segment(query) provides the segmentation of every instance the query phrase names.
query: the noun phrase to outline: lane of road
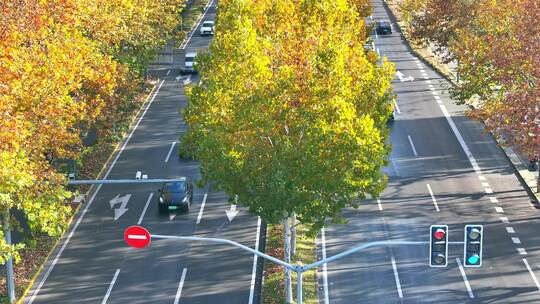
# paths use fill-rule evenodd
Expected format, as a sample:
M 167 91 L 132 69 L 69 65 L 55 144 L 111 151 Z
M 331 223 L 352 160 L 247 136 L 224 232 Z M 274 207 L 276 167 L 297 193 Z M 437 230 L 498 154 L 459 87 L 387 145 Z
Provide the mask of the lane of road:
M 527 195 L 518 182 L 504 156 L 489 135 L 483 133 L 481 124 L 469 120 L 463 115 L 464 107 L 455 105 L 444 89 L 449 84 L 430 68 L 412 55 L 399 33 L 395 32 L 391 35 L 375 37 L 376 52 L 388 57 L 402 74 L 394 82 L 399 108 L 392 126 L 391 142 L 393 146 L 390 166 L 384 169 L 391 179 L 380 200 L 368 200 L 357 210 L 345 210 L 344 215 L 349 221 L 348 225 L 327 227 L 325 234 L 326 256 L 340 252 L 358 243 L 387 239 L 414 240 L 429 240 L 428 228 L 431 224 L 442 223 L 450 225 L 450 239 L 455 242 L 463 239 L 463 225 L 470 223 L 485 224 L 484 265 L 480 268 L 462 268 L 463 246 L 451 246 L 448 268 L 428 268 L 428 246 L 417 246 L 373 249 L 327 266 L 328 298 L 330 303 L 375 303 L 534 303 L 540 301 L 540 290 L 536 276 L 539 271 L 538 247 L 540 243 L 534 227 L 539 224 L 538 212 L 530 206 Z M 374 4 L 373 20 L 390 19 L 383 2 L 378 0 Z M 320 270 L 319 283 L 324 287 L 324 270 Z M 321 303 L 325 303 L 324 288 L 322 288 Z
M 220 246 L 164 240 L 155 241 L 146 249 L 127 248 L 123 240 L 123 232 L 126 227 L 136 224 L 145 225 L 152 233 L 161 234 L 209 236 L 228 238 L 250 246 L 255 246 L 260 221 L 242 209 L 231 223 L 224 212 L 230 206 L 224 193 L 213 191 L 209 186 L 194 189 L 194 203 L 187 214 L 159 214 L 157 208 L 157 185 L 102 185 L 94 192 L 93 197 L 76 217 L 75 225 L 53 254 L 33 286 L 25 303 L 244 303 L 248 303 L 252 292 L 253 256 L 238 250 Z M 178 134 L 186 128 L 178 113 L 179 108 L 187 106 L 183 83 L 176 80 L 179 69 L 161 69 L 157 75 L 162 79 L 125 144 L 107 173 L 108 179 L 133 178 L 138 170 L 150 178 L 162 178 L 188 176 L 194 179 L 199 178 L 199 170 L 197 161 L 178 159 Z M 212 37 L 200 37 L 196 28 L 185 49 L 200 49 L 208 47 Z M 204 19 L 215 19 L 215 2 L 211 1 Z M 174 61 L 174 66 L 181 64 Z

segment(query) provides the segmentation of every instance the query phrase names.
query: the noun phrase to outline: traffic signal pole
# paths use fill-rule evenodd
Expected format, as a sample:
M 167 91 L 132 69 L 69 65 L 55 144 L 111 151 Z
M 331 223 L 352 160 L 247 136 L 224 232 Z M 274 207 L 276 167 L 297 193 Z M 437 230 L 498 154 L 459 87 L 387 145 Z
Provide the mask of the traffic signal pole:
M 429 245 L 430 241 L 378 241 L 366 243 L 355 247 L 346 251 L 308 265 L 303 266 L 299 265 L 293 265 L 241 244 L 230 240 L 217 238 L 209 238 L 189 236 L 176 236 L 151 234 L 151 239 L 170 239 L 196 241 L 224 244 L 235 246 L 277 264 L 297 273 L 297 304 L 302 304 L 302 283 L 303 273 L 310 270 L 318 267 L 326 263 L 330 263 L 368 248 L 385 246 L 424 245 Z M 463 244 L 463 242 L 449 242 L 449 244 Z

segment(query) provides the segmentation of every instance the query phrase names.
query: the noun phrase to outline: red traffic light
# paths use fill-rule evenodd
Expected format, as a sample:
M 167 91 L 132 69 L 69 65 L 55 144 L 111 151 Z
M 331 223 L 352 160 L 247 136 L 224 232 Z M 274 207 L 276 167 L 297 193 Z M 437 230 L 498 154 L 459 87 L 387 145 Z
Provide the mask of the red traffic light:
M 445 237 L 446 233 L 444 229 L 438 228 L 438 230 L 437 228 L 433 234 L 433 237 L 437 240 L 441 240 Z

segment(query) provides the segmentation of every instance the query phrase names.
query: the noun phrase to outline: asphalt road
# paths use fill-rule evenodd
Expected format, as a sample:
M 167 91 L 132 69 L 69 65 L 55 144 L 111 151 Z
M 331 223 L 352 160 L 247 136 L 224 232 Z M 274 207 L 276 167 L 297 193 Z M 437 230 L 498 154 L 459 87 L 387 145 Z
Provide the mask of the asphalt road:
M 159 184 L 129 185 L 104 185 L 98 188 L 76 216 L 71 227 L 51 256 L 23 303 L 103 303 L 248 303 L 253 290 L 254 270 L 254 256 L 233 247 L 172 240 L 154 240 L 149 247 L 142 249 L 129 248 L 123 241 L 123 230 L 129 226 L 139 224 L 144 226 L 153 234 L 160 234 L 227 238 L 255 248 L 260 221 L 243 210 L 230 223 L 225 212 L 230 206 L 224 193 L 213 191 L 209 186 L 194 189 L 194 201 L 189 213 L 159 215 L 157 208 L 157 191 Z M 198 162 L 178 158 L 178 134 L 186 126 L 179 116 L 178 109 L 187 105 L 183 82 L 176 79 L 179 74 L 179 69 L 163 68 L 155 71 L 160 80 L 157 90 L 150 97 L 148 105 L 141 114 L 138 122 L 107 172 L 107 179 L 135 178 L 136 171 L 140 171 L 152 178 L 164 178 L 186 176 L 196 179 L 199 175 Z M 185 49 L 207 48 L 212 37 L 201 37 L 197 29 Z M 115 221 L 114 215 L 120 204 L 111 207 L 110 201 L 118 195 L 123 198 L 129 195 L 127 211 Z M 215 19 L 215 1 L 209 8 L 204 20 Z
M 366 200 L 357 210 L 347 209 L 342 213 L 350 222 L 346 225 L 332 225 L 319 238 L 319 249 L 329 257 L 361 243 L 382 240 L 428 241 L 430 224 L 448 224 L 450 241 L 462 241 L 464 224 L 484 224 L 484 249 L 482 268 L 461 268 L 463 257 L 463 245 L 451 245 L 449 251 L 449 263 L 447 268 L 429 268 L 429 245 L 373 248 L 328 265 L 326 271 L 322 267 L 318 273 L 320 285 L 320 303 L 540 303 L 540 236 L 537 229 L 540 225 L 539 213 L 529 202 L 528 196 L 513 173 L 510 164 L 492 138 L 483 132 L 482 124 L 467 119 L 463 113 L 465 107 L 455 105 L 445 90 L 449 83 L 421 61 L 412 55 L 394 23 L 394 33 L 387 35 L 374 37 L 376 50 L 396 64 L 396 69 L 404 74 L 402 82 L 397 76 L 394 83 L 398 99 L 396 119 L 392 124 L 391 142 L 393 147 L 389 165 L 385 170 L 391 181 L 379 200 Z M 374 0 L 373 20 L 390 19 L 382 0 Z M 328 283 L 325 287 L 325 275 Z

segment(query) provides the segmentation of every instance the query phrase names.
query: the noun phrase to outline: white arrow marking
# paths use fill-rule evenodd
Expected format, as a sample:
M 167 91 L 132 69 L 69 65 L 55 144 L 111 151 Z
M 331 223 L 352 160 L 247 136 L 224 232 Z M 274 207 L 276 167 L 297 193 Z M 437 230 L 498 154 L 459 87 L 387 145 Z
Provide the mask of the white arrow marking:
M 413 81 L 414 79 L 414 77 L 412 76 L 404 77 L 404 74 L 399 71 L 397 71 L 396 74 L 400 80 L 402 82 Z
M 119 193 L 118 195 L 109 202 L 111 209 L 115 207 L 117 203 L 121 203 L 120 207 L 114 210 L 114 220 L 116 220 L 122 216 L 126 211 L 127 213 L 128 208 L 126 208 L 128 202 L 132 194 L 128 194 L 124 196 L 120 197 Z
M 191 75 L 188 75 L 186 79 L 183 81 L 184 85 L 187 85 L 191 83 Z
M 231 204 L 230 210 L 226 210 L 226 214 L 230 222 L 231 221 L 235 218 L 234 217 L 240 212 L 237 210 L 236 211 L 236 206 L 235 204 Z

